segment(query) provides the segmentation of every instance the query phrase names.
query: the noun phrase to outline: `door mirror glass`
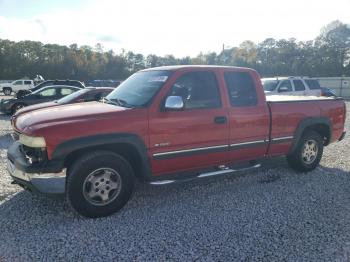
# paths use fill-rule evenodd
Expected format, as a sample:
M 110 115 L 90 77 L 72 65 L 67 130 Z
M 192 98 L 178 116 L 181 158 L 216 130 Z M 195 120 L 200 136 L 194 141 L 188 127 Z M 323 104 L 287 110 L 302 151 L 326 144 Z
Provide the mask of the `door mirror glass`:
M 165 105 L 165 109 L 168 110 L 182 110 L 184 108 L 184 104 L 183 100 L 181 96 L 169 96 L 166 98 Z

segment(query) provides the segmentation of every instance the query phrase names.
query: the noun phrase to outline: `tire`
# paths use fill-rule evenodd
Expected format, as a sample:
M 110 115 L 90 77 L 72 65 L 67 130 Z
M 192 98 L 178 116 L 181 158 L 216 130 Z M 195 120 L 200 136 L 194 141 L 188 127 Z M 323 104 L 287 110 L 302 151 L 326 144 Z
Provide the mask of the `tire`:
M 11 111 L 12 114 L 14 114 L 19 110 L 24 107 L 27 106 L 26 104 L 22 103 L 17 103 L 13 105 Z
M 323 141 L 322 136 L 318 133 L 314 131 L 306 131 L 302 136 L 296 149 L 292 154 L 287 156 L 287 160 L 290 167 L 295 170 L 299 172 L 307 172 L 311 171 L 317 167 L 322 157 L 323 151 Z
M 11 95 L 12 91 L 13 90 L 9 87 L 4 87 L 3 90 L 4 95 L 8 96 Z
M 119 155 L 108 151 L 96 151 L 87 154 L 78 159 L 69 170 L 66 185 L 66 198 L 73 209 L 82 216 L 92 218 L 103 217 L 108 216 L 120 210 L 128 201 L 132 194 L 134 186 L 134 177 L 133 170 L 127 161 Z M 107 200 L 102 198 L 109 198 Z

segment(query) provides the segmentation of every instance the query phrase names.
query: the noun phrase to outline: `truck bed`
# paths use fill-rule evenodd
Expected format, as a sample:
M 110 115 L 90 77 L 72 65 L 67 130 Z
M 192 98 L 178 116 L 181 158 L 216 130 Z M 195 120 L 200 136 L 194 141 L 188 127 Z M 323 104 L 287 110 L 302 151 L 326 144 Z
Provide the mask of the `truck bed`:
M 330 140 L 326 143 L 337 141 L 342 134 L 345 118 L 345 106 L 342 98 L 307 96 L 292 96 L 274 95 L 266 97 L 271 116 L 271 136 L 272 138 L 280 136 L 283 137 L 293 138 L 296 133 L 296 130 L 302 121 L 312 121 L 313 118 L 320 118 L 329 119 L 331 122 L 332 131 Z M 285 143 L 283 144 L 272 144 L 269 151 L 270 155 L 277 155 L 287 151 L 288 153 L 291 143 Z

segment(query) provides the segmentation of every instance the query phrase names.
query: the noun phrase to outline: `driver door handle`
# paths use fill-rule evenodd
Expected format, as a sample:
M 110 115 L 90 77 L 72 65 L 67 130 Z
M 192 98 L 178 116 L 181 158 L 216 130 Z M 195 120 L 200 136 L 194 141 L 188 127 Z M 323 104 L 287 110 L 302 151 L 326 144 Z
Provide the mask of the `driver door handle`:
M 216 116 L 214 119 L 214 123 L 217 124 L 223 124 L 227 123 L 227 117 L 225 116 Z

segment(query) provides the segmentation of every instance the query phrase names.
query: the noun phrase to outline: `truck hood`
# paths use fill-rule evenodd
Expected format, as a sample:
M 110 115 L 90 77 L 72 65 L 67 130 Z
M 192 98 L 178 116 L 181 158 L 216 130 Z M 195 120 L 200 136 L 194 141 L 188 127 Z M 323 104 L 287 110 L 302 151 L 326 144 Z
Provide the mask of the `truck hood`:
M 53 126 L 65 123 L 83 122 L 88 120 L 90 121 L 94 119 L 109 118 L 109 115 L 114 114 L 117 112 L 128 110 L 129 108 L 120 107 L 115 105 L 108 104 L 99 102 L 84 102 L 86 103 L 81 103 L 57 106 L 31 111 L 27 113 L 18 115 L 18 117 L 14 119 L 14 128 L 19 131 L 29 134 L 32 134 L 35 130 L 50 126 Z
M 49 102 L 41 103 L 25 107 L 16 112 L 17 113 L 13 116 L 16 117 L 17 117 L 22 114 L 27 113 L 31 111 L 37 110 L 39 109 L 46 108 L 54 106 L 58 106 L 60 105 L 53 101 Z

